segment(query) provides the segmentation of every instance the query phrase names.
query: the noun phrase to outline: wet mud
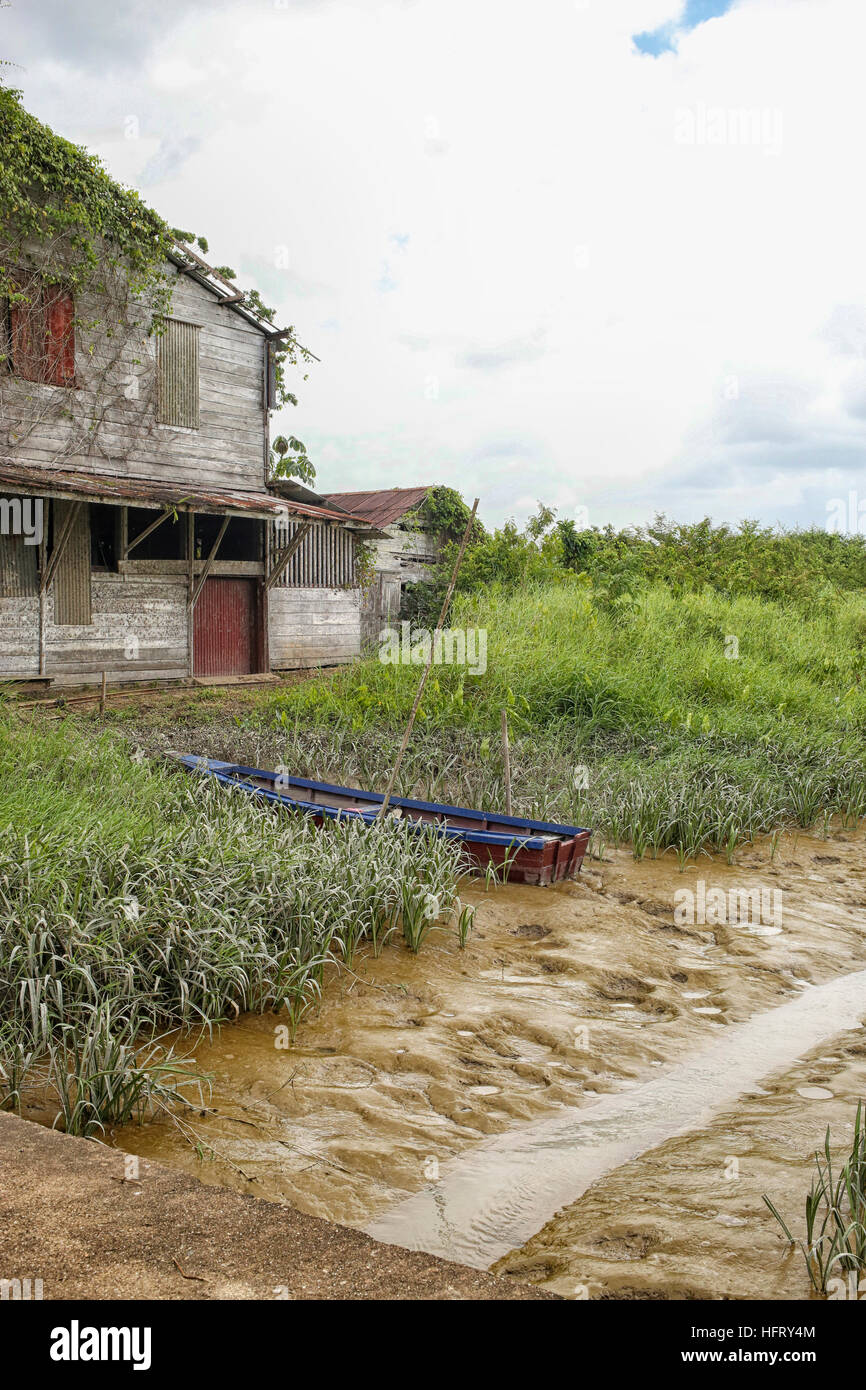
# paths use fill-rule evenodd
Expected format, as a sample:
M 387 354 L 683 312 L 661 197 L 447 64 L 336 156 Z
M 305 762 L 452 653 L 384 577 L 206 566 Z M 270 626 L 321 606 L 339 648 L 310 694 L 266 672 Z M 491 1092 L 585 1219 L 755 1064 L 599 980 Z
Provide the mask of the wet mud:
M 535 1237 L 493 1265 L 493 1270 L 571 1298 L 701 1300 L 736 1299 L 807 1299 L 815 1297 L 801 1252 L 791 1248 L 762 1198 L 768 1195 L 797 1239 L 805 1237 L 804 1203 L 814 1172 L 813 1153 L 822 1148 L 828 1125 L 837 1169 L 850 1149 L 857 1100 L 866 1098 L 866 1032 L 861 1026 L 815 1048 L 794 1067 L 779 1072 L 700 1129 L 656 1147 L 590 1187 L 582 1198 L 557 1214 Z

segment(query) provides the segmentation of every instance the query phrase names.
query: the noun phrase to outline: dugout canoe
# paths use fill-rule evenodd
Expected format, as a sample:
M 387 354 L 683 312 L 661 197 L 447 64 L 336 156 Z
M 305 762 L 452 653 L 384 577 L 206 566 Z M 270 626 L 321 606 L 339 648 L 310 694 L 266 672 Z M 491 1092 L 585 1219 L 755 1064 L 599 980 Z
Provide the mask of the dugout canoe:
M 482 873 L 488 865 L 505 866 L 508 882 L 546 885 L 575 876 L 579 872 L 591 834 L 589 829 L 508 816 L 444 804 L 394 797 L 390 799 L 387 816 L 398 816 L 414 828 L 434 826 L 439 834 L 459 842 Z M 376 821 L 384 795 L 191 755 L 183 755 L 177 760 L 191 772 L 209 776 L 221 784 L 287 808 L 310 814 L 318 825 L 326 819 L 356 818 L 368 826 Z

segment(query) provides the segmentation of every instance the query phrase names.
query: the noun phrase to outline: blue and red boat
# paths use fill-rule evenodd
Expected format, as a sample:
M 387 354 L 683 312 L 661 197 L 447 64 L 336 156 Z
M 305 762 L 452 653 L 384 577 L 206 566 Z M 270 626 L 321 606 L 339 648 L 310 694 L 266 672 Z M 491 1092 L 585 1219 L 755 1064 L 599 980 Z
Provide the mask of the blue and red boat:
M 482 872 L 489 864 L 503 870 L 509 882 L 545 885 L 575 876 L 580 869 L 591 834 L 588 829 L 397 797 L 390 797 L 387 816 L 397 816 L 420 830 L 433 826 L 445 838 L 458 841 Z M 355 818 L 370 826 L 378 819 L 384 795 L 186 754 L 178 760 L 191 771 L 210 776 L 226 786 L 309 815 L 320 825 L 327 819 Z

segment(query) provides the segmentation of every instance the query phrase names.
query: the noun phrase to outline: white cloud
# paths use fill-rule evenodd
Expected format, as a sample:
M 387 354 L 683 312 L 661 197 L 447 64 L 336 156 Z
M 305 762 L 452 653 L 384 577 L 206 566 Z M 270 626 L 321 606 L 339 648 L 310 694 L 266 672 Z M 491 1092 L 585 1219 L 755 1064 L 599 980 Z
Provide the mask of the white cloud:
M 98 149 L 119 177 L 147 180 L 146 195 L 171 222 L 208 235 L 213 255 L 255 283 L 324 361 L 298 389 L 301 405 L 284 423 L 306 440 L 325 488 L 444 481 L 481 498 L 486 520 L 526 513 L 528 498 L 544 497 L 568 511 L 587 504 L 592 522 L 643 520 L 654 511 L 823 522 L 827 499 L 855 476 L 866 435 L 863 378 L 851 370 L 866 341 L 860 140 L 866 102 L 860 69 L 866 18 L 862 0 L 742 0 L 727 15 L 679 37 L 677 55 L 639 56 L 630 36 L 678 17 L 679 0 L 557 0 L 531 7 L 519 0 L 391 0 L 287 6 L 257 0 L 243 5 L 173 5 L 139 51 L 88 75 L 85 96 L 72 79 L 85 41 L 78 32 L 70 56 L 51 50 L 21 8 L 15 20 L 25 99 L 59 130 Z M 99 43 L 98 4 L 90 0 L 92 44 Z M 129 113 L 139 119 L 139 140 L 124 138 Z

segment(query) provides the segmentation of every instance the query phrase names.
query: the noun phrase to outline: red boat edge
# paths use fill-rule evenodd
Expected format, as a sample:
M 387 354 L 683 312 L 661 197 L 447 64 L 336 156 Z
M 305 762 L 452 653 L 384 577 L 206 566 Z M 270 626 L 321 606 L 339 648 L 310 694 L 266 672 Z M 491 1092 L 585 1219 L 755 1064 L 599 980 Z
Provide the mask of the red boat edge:
M 591 836 L 591 830 L 582 830 L 572 838 L 552 839 L 542 850 L 519 848 L 516 852 L 497 846 L 464 842 L 465 851 L 478 865 L 481 872 L 491 863 L 498 868 L 507 860 L 508 866 L 505 881 L 543 886 L 575 877 L 579 873 Z

